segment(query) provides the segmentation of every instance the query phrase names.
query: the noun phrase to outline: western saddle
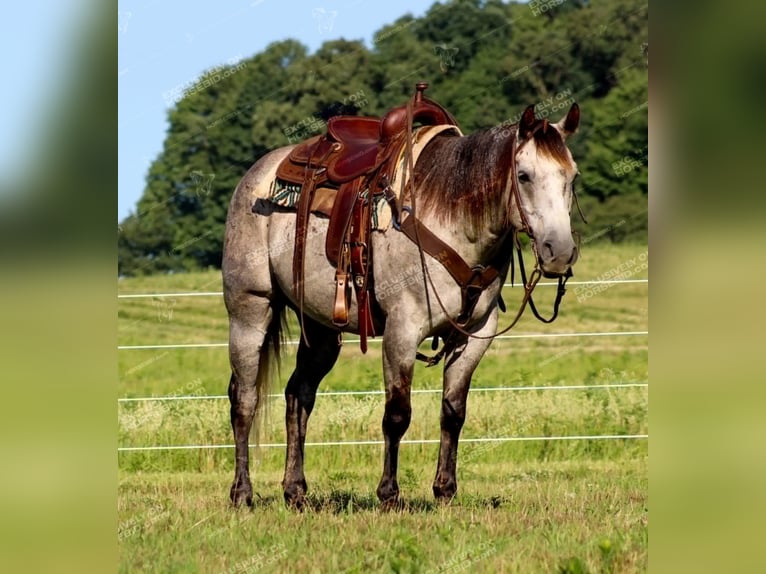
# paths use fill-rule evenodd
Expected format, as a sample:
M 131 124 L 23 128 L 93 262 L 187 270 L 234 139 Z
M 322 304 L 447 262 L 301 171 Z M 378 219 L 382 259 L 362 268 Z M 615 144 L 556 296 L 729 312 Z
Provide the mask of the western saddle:
M 304 270 L 305 250 L 309 216 L 312 211 L 319 211 L 330 216 L 325 243 L 326 257 L 336 269 L 336 295 L 333 312 L 333 323 L 340 328 L 348 324 L 352 284 L 356 294 L 361 351 L 367 352 L 367 335 L 376 336 L 371 313 L 375 301 L 370 271 L 372 260 L 370 236 L 374 198 L 382 195 L 390 206 L 394 225 L 398 227 L 400 213 L 397 195 L 391 187 L 397 165 L 410 135 L 410 127 L 416 125 L 457 125 L 455 118 L 439 104 L 423 95 L 429 84 L 418 82 L 413 98 L 408 104 L 391 109 L 381 118 L 371 117 L 339 116 L 329 119 L 327 134 L 316 136 L 296 146 L 277 168 L 276 179 L 301 187 L 297 208 L 293 271 L 293 288 L 298 304 L 301 323 L 303 319 Z

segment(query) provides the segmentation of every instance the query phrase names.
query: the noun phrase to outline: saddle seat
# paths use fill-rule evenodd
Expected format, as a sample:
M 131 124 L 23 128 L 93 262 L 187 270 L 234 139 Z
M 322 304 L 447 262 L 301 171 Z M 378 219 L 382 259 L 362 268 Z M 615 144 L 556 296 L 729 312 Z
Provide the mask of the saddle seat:
M 375 172 L 392 160 L 401 149 L 407 129 L 407 105 L 402 105 L 392 109 L 381 118 L 374 117 L 336 116 L 329 119 L 327 133 L 313 137 L 296 146 L 278 168 L 277 177 L 288 182 L 303 185 L 312 169 L 316 185 L 330 184 L 336 186 Z M 458 125 L 455 119 L 443 106 L 422 95 L 428 84 L 418 83 L 412 105 L 413 125 Z
M 328 137 L 342 145 L 333 162 L 328 164 L 328 176 L 331 181 L 342 183 L 372 172 L 379 166 L 379 156 L 382 148 L 380 133 L 382 123 L 380 119 L 371 117 L 337 116 L 328 120 Z
M 381 119 L 373 117 L 337 116 L 328 120 L 327 134 L 315 136 L 296 146 L 278 168 L 277 178 L 290 182 L 303 185 L 309 170 L 313 170 L 316 184 L 320 185 L 328 183 L 337 187 L 342 184 L 375 171 L 385 158 L 381 156 L 382 147 L 380 137 Z

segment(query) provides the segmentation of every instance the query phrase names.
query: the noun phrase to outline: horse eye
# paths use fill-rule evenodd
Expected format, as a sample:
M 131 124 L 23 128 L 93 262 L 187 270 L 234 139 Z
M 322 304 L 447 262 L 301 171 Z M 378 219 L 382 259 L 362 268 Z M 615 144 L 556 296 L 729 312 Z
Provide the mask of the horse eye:
M 528 174 L 525 172 L 519 172 L 518 176 L 518 180 L 522 183 L 526 183 L 530 182 L 530 178 Z

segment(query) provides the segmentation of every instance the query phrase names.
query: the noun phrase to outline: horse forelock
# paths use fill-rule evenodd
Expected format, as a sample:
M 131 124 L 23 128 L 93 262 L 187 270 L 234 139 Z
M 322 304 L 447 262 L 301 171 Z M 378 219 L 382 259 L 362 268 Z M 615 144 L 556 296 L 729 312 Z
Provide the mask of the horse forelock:
M 573 167 L 572 157 L 560 132 L 549 125 L 547 120 L 543 119 L 538 121 L 532 129 L 532 138 L 537 150 L 547 157 L 556 161 L 564 168 L 569 168 Z

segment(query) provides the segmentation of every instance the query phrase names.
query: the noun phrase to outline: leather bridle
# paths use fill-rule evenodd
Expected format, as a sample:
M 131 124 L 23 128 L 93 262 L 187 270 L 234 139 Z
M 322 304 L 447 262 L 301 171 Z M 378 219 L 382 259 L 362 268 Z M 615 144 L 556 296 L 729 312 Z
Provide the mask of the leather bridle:
M 426 228 L 416 217 L 417 212 L 414 179 L 414 166 L 411 136 L 406 138 L 405 159 L 406 172 L 402 177 L 403 187 L 409 176 L 409 193 L 412 208 L 402 209 L 410 214 L 401 222 L 400 228 L 417 246 L 421 262 L 427 305 L 430 310 L 429 284 L 442 311 L 453 329 L 445 339 L 441 350 L 430 358 L 418 351 L 417 358 L 432 366 L 440 362 L 441 358 L 456 348 L 459 343 L 458 333 L 468 338 L 483 339 L 493 339 L 508 332 L 518 323 L 528 303 L 536 318 L 545 323 L 551 323 L 557 318 L 561 300 L 566 292 L 566 282 L 572 275 L 570 267 L 564 275 L 558 277 L 558 287 L 551 317 L 546 319 L 540 315 L 531 295 L 542 276 L 535 241 L 522 203 L 515 158 L 529 139 L 518 145 L 514 135 L 511 148 L 513 163 L 509 203 L 507 212 L 509 220 L 513 202 L 517 204 L 522 227 L 517 228 L 509 221 L 511 239 L 517 255 L 524 291 L 524 296 L 515 317 L 507 327 L 492 335 L 478 335 L 466 329 L 480 296 L 501 274 L 494 265 L 470 267 L 455 251 Z M 462 297 L 462 307 L 457 319 L 452 319 L 436 289 L 425 261 L 425 252 L 439 260 L 460 286 Z M 518 235 L 522 231 L 532 239 L 532 247 L 535 258 L 535 268 L 527 279 L 522 250 Z M 407 104 L 407 133 L 411 135 L 413 127 L 412 101 Z M 512 253 L 510 263 L 512 285 L 514 281 L 514 261 Z M 548 120 L 543 120 L 536 129 L 548 129 Z M 506 311 L 501 294 L 498 299 L 499 308 Z M 438 347 L 438 334 L 434 338 L 433 351 Z

